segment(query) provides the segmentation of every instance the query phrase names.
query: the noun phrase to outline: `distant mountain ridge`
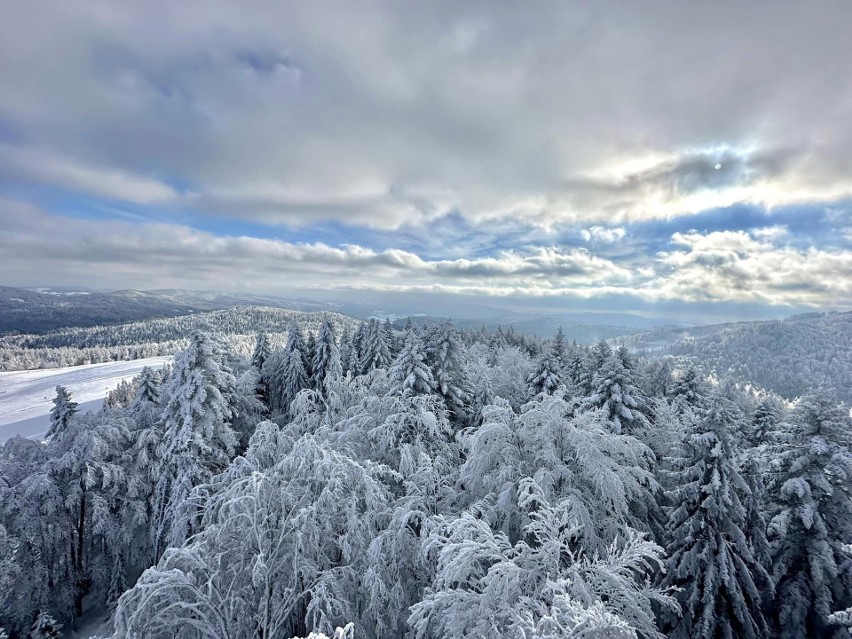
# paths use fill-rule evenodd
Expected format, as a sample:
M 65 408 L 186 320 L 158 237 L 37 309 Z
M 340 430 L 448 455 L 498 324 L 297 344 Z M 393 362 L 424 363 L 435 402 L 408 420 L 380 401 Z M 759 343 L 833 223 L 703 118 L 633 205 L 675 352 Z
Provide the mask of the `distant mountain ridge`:
M 273 296 L 178 290 L 143 291 L 131 289 L 108 292 L 92 292 L 43 288 L 38 290 L 10 287 L 0 287 L 0 335 L 17 333 L 42 334 L 56 329 L 119 324 L 136 321 L 174 317 L 244 306 L 260 306 L 301 311 L 335 311 L 334 305 L 304 300 L 287 300 Z
M 669 320 L 645 317 L 627 313 L 582 312 L 570 313 L 524 313 L 477 305 L 473 314 L 466 305 L 459 314 L 425 313 L 422 307 L 398 304 L 388 311 L 378 310 L 378 305 L 368 302 L 334 302 L 251 293 L 230 293 L 181 289 L 156 289 L 148 291 L 129 289 L 109 292 L 95 291 L 79 287 L 50 287 L 28 288 L 0 287 L 0 335 L 19 334 L 43 334 L 57 329 L 115 325 L 151 319 L 161 319 L 247 306 L 277 308 L 306 312 L 331 311 L 362 319 L 373 317 L 387 317 L 400 322 L 410 315 L 431 323 L 450 316 L 460 327 L 512 328 L 524 334 L 550 338 L 561 326 L 568 338 L 587 343 L 633 333 L 639 330 L 672 324 Z

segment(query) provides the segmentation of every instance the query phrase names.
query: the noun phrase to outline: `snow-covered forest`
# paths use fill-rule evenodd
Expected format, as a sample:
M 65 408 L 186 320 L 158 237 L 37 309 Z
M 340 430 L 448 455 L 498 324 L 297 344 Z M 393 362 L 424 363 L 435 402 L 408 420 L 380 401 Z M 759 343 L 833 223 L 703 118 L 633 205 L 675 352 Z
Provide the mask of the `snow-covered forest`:
M 846 403 L 852 402 L 852 328 L 852 312 L 800 314 L 783 320 L 722 324 L 685 328 L 665 327 L 617 338 L 618 342 L 641 354 L 671 355 L 682 362 L 693 363 L 708 373 L 770 389 L 790 400 L 817 386 L 829 386 L 835 388 Z
M 792 402 L 732 380 L 707 377 L 670 359 L 641 359 L 624 347 L 569 345 L 561 334 L 544 341 L 498 331 L 461 331 L 449 322 L 396 330 L 388 322 L 340 323 L 329 314 L 312 323 L 292 320 L 280 342 L 261 331 L 251 349 L 234 348 L 209 332 L 194 330 L 172 366 L 159 373 L 149 369 L 111 394 L 103 411 L 82 414 L 66 389 L 58 387 L 46 442 L 14 438 L 0 449 L 0 637 L 55 637 L 86 619 L 110 619 L 115 639 L 167 638 L 268 639 L 310 636 L 439 638 L 454 637 L 585 638 L 845 637 L 852 618 L 852 422 L 835 388 L 812 388 Z

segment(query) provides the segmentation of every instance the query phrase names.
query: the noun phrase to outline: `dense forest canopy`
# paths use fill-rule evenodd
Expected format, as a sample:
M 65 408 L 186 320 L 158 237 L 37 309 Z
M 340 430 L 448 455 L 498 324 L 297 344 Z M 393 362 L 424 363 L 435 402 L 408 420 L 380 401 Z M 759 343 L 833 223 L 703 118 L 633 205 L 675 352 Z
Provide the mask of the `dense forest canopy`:
M 302 638 L 312 632 L 339 637 L 817 637 L 845 637 L 852 604 L 852 499 L 852 426 L 847 408 L 830 388 L 812 388 L 793 404 L 728 379 L 709 378 L 668 358 L 639 360 L 628 348 L 568 343 L 560 333 L 548 341 L 500 331 L 461 331 L 449 322 L 398 330 L 386 322 L 349 323 L 327 314 L 291 317 L 279 341 L 261 331 L 251 349 L 233 349 L 218 336 L 192 327 L 171 367 L 144 372 L 115 391 L 101 412 L 81 414 L 68 391 L 58 387 L 46 442 L 15 438 L 0 448 L 0 625 L 10 637 L 50 637 L 89 618 L 111 619 L 114 638 Z M 143 326 L 128 325 L 128 335 L 147 340 Z M 222 314 L 243 335 L 240 314 Z

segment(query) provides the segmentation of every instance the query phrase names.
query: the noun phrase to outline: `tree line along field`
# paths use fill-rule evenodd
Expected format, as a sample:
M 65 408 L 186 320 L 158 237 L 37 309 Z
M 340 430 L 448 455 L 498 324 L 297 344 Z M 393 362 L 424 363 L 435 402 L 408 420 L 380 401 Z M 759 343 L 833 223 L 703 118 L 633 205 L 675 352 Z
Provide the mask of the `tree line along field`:
M 312 313 L 275 308 L 247 306 L 170 318 L 152 319 L 111 326 L 94 326 L 58 329 L 39 334 L 6 335 L 0 338 L 0 370 L 21 370 L 70 366 L 172 355 L 187 345 L 190 334 L 198 329 L 215 332 L 226 340 L 232 350 L 241 353 L 251 353 L 257 331 L 265 331 L 276 345 L 286 339 L 287 327 L 296 322 L 310 332 L 316 332 L 323 320 L 328 316 L 338 331 L 352 331 L 359 321 L 349 317 L 330 312 Z
M 669 359 L 637 359 L 626 347 L 568 345 L 561 335 L 542 341 L 500 331 L 460 331 L 450 322 L 399 330 L 377 320 L 346 327 L 327 314 L 308 327 L 294 321 L 278 347 L 260 332 L 250 353 L 235 352 L 216 336 L 194 329 L 170 368 L 149 370 L 116 389 L 98 413 L 80 413 L 67 390 L 58 388 L 45 442 L 14 438 L 0 449 L 0 626 L 11 636 L 50 636 L 90 618 L 111 619 L 113 637 L 301 638 L 314 631 L 341 637 L 791 637 L 844 637 L 852 617 L 852 503 L 849 492 L 852 461 L 849 410 L 829 388 L 811 389 L 793 404 L 732 380 L 708 378 Z

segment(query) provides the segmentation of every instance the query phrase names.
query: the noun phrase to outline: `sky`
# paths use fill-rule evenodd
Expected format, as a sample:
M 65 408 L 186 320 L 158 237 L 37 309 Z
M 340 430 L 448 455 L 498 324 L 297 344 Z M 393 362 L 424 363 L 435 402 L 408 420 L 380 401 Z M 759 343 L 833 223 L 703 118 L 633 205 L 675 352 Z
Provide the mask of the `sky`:
M 405 300 L 413 312 L 427 311 L 435 301 L 519 309 L 621 311 L 694 319 L 778 317 L 801 311 L 852 309 L 852 40 L 848 33 L 852 10 L 849 0 L 802 2 L 511 2 L 401 1 L 231 2 L 6 1 L 0 29 L 0 284 L 12 286 L 82 286 L 99 289 L 192 288 L 343 299 Z

